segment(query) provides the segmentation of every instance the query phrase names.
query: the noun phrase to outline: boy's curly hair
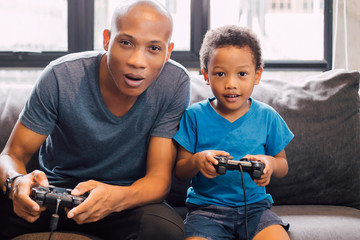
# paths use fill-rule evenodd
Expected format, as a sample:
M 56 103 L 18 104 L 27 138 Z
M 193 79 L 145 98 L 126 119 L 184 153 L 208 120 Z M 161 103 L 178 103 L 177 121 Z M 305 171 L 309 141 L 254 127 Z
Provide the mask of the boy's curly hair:
M 209 59 L 214 49 L 226 46 L 233 46 L 241 48 L 248 46 L 251 50 L 253 54 L 253 60 L 255 65 L 255 69 L 257 70 L 263 67 L 262 51 L 261 49 L 260 42 L 255 34 L 248 28 L 238 26 L 234 25 L 227 25 L 214 29 L 208 30 L 203 40 L 200 51 L 200 59 L 201 69 L 203 69 L 207 72 L 208 71 L 207 67 Z

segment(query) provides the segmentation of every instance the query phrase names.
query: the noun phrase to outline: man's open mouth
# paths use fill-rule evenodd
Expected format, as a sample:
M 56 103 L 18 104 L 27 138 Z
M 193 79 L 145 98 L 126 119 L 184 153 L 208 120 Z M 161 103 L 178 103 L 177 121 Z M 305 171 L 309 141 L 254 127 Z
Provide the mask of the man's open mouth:
M 133 87 L 139 87 L 142 83 L 144 80 L 144 78 L 142 76 L 133 74 L 126 74 L 125 77 L 125 81 L 128 86 Z

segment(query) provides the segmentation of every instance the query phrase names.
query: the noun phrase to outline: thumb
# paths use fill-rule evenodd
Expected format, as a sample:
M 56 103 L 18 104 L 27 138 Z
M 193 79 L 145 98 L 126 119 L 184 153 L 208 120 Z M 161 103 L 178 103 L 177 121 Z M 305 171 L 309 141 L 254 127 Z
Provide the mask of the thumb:
M 45 174 L 45 173 L 39 170 L 36 170 L 31 173 L 33 175 L 35 182 L 42 186 L 43 187 L 48 187 L 49 185 L 49 183 L 47 178 Z
M 82 182 L 77 185 L 72 191 L 71 194 L 76 196 L 81 195 L 94 189 L 96 186 L 94 181 L 90 180 L 91 181 Z

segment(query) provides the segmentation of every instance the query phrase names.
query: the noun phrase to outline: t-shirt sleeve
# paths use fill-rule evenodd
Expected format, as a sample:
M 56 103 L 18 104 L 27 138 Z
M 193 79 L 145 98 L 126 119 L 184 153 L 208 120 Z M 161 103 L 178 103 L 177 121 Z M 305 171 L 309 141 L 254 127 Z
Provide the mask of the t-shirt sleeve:
M 187 110 L 188 111 L 185 111 L 181 119 L 180 123 L 179 128 L 173 139 L 180 145 L 187 150 L 192 153 L 195 153 L 196 139 L 197 139 L 196 134 L 196 128 L 194 119 L 192 116 L 191 111 Z
M 274 113 L 274 117 L 273 117 L 269 128 L 266 147 L 266 154 L 269 155 L 274 156 L 283 150 L 290 142 L 293 139 L 294 135 L 288 127 L 286 123 L 283 119 L 278 113 Z
M 169 103 L 159 119 L 156 123 L 152 131 L 151 136 L 157 136 L 167 138 L 172 138 L 176 132 L 178 128 L 181 117 L 186 108 L 189 104 L 190 98 L 190 79 L 189 75 L 182 71 L 182 74 L 178 78 L 177 84 L 173 86 L 170 98 Z M 169 90 L 163 89 L 161 91 L 167 91 Z
M 28 128 L 40 134 L 45 135 L 49 135 L 52 131 L 57 121 L 58 117 L 57 111 L 58 99 L 58 86 L 55 75 L 52 69 L 51 64 L 44 69 L 44 70 L 37 81 L 34 88 L 27 101 L 19 117 L 22 124 L 23 124 Z

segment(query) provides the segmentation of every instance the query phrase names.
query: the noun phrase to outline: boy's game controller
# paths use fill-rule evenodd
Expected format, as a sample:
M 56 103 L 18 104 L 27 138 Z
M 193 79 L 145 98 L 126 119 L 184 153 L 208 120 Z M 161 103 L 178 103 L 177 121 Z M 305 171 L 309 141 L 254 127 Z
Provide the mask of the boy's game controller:
M 214 165 L 215 168 L 218 174 L 222 175 L 226 173 L 227 170 L 237 170 L 241 171 L 240 166 L 244 172 L 248 172 L 253 179 L 260 179 L 263 172 L 264 167 L 264 163 L 263 163 L 259 161 L 253 161 L 246 159 L 248 158 L 243 158 L 238 161 L 232 160 L 234 158 L 230 156 L 224 157 L 226 156 L 215 156 L 214 158 L 218 161 L 218 165 Z
M 50 208 L 56 208 L 59 200 L 60 200 L 60 206 L 66 208 L 70 209 L 77 206 L 83 202 L 86 198 L 86 196 L 85 195 L 77 196 L 71 195 L 71 193 L 72 189 L 69 189 L 57 187 L 51 186 L 45 188 L 40 186 L 32 188 L 32 193 L 31 191 L 30 197 L 40 205 L 40 207 L 45 206 L 49 207 Z

